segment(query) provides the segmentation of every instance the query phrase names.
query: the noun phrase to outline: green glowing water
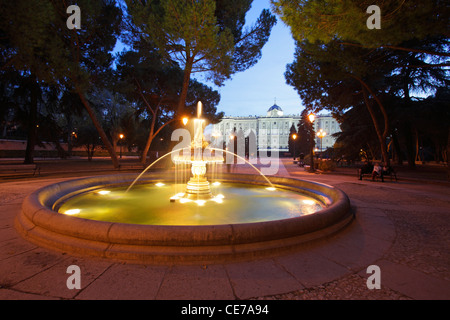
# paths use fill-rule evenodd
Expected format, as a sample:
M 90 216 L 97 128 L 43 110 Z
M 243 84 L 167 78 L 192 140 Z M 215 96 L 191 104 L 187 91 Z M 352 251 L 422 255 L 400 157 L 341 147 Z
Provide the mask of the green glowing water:
M 213 195 L 224 195 L 222 204 L 210 200 L 202 205 L 195 202 L 182 203 L 178 201 L 170 202 L 170 198 L 183 191 L 185 185 L 165 185 L 148 184 L 135 186 L 127 193 L 127 187 L 98 189 L 83 193 L 70 198 L 60 205 L 57 211 L 61 213 L 87 219 L 122 223 L 152 225 L 213 225 L 247 223 L 285 219 L 311 214 L 322 209 L 323 205 L 312 198 L 296 192 L 280 189 L 271 191 L 262 186 L 239 184 L 224 184 L 212 187 Z

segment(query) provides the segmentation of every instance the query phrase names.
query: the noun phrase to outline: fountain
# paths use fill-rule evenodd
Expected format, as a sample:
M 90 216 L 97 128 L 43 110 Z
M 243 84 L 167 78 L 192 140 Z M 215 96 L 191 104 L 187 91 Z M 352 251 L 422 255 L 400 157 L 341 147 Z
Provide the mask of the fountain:
M 194 127 L 194 137 L 189 148 L 190 155 L 177 155 L 173 157 L 174 165 L 189 169 L 191 175 L 186 183 L 181 183 L 177 177 L 172 177 L 166 172 L 155 172 L 145 175 L 155 162 L 137 176 L 133 173 L 124 173 L 66 181 L 44 187 L 28 195 L 15 222 L 16 229 L 28 240 L 38 245 L 78 255 L 86 255 L 136 263 L 215 263 L 239 259 L 251 259 L 273 255 L 297 248 L 305 243 L 326 237 L 339 231 L 353 220 L 347 196 L 341 190 L 322 184 L 289 178 L 273 176 L 269 179 L 254 166 L 246 161 L 258 174 L 217 174 L 207 171 L 208 164 L 215 166 L 222 163 L 224 150 L 208 147 L 203 135 L 205 120 L 201 118 L 202 106 L 199 102 Z M 175 150 L 156 160 L 158 161 L 181 150 Z
M 191 164 L 192 178 L 187 182 L 186 191 L 183 195 L 179 194 L 171 198 L 172 201 L 183 199 L 184 200 L 192 200 L 203 201 L 212 199 L 216 200 L 217 198 L 213 197 L 209 183 L 206 177 L 206 171 L 207 173 L 206 165 L 209 163 L 223 163 L 223 157 L 214 157 L 206 159 L 203 152 L 207 145 L 203 133 L 205 120 L 201 119 L 202 109 L 202 103 L 199 101 L 197 108 L 197 119 L 194 120 L 194 138 L 191 145 L 191 156 L 187 157 L 177 156 L 173 159 L 175 163 L 182 163 Z

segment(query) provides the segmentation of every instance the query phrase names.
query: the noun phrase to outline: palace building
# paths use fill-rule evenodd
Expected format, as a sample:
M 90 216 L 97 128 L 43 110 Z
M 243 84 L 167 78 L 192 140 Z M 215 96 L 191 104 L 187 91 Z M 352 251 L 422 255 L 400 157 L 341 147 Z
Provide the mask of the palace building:
M 297 126 L 300 119 L 300 115 L 284 115 L 282 108 L 275 103 L 275 104 L 268 109 L 265 116 L 231 117 L 224 116 L 222 121 L 212 126 L 212 136 L 223 136 L 223 140 L 228 144 L 232 136 L 241 131 L 245 137 L 249 137 L 253 133 L 256 138 L 257 151 L 278 151 L 280 155 L 289 152 L 289 142 L 292 125 L 297 132 Z M 340 131 L 339 123 L 329 114 L 327 115 L 317 115 L 314 124 L 315 131 L 317 132 L 321 129 L 327 133 L 320 144 L 320 138 L 316 137 L 316 147 L 319 148 L 322 144 L 322 151 L 333 146 L 336 139 L 330 135 Z

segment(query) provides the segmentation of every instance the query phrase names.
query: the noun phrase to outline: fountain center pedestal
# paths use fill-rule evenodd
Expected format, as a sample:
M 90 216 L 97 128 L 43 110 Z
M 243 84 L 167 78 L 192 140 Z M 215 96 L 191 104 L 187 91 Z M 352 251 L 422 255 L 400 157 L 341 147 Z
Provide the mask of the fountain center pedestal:
M 188 182 L 187 182 L 185 194 L 181 198 L 192 200 L 212 200 L 214 197 L 211 191 L 210 184 L 206 177 L 207 170 L 206 165 L 209 163 L 223 163 L 223 157 L 206 159 L 203 154 L 206 142 L 203 135 L 204 124 L 205 120 L 201 119 L 202 105 L 200 101 L 197 106 L 197 119 L 194 119 L 194 138 L 191 144 L 191 150 L 194 154 L 187 158 L 183 157 L 175 157 L 175 162 L 191 164 L 191 170 L 192 176 Z

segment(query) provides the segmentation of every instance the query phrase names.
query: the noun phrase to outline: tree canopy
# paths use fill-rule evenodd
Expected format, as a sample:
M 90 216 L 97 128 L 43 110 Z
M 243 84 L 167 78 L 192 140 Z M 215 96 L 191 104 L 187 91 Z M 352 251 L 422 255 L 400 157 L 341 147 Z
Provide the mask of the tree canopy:
M 201 72 L 207 75 L 207 79 L 219 86 L 235 72 L 242 71 L 254 65 L 260 57 L 262 48 L 267 41 L 272 27 L 277 19 L 267 10 L 263 10 L 255 25 L 248 30 L 244 30 L 245 14 L 251 7 L 251 1 L 245 0 L 223 1 L 206 0 L 196 1 L 175 0 L 151 1 L 145 1 L 125 0 L 131 21 L 131 41 L 139 41 L 143 39 L 155 45 L 162 57 L 169 59 L 174 59 L 179 62 L 184 71 L 184 77 L 177 112 L 180 116 L 184 110 L 191 73 Z
M 375 2 L 368 0 L 297 0 L 293 1 L 287 0 L 271 0 L 273 9 L 291 29 L 294 38 L 300 41 L 307 40 L 311 42 L 320 41 L 324 43 L 337 39 L 348 45 L 358 45 L 368 48 L 377 48 L 382 47 L 390 49 L 409 51 L 418 49 L 409 48 L 402 45 L 405 41 L 414 40 L 422 40 L 426 38 L 433 38 L 448 39 L 449 35 L 448 27 L 450 23 L 450 7 L 447 0 L 423 0 L 419 1 L 389 0 Z M 372 5 L 377 5 L 380 9 L 381 29 L 368 29 L 367 21 L 371 14 L 366 11 Z M 450 56 L 447 50 L 426 50 L 421 51 L 438 56 Z

